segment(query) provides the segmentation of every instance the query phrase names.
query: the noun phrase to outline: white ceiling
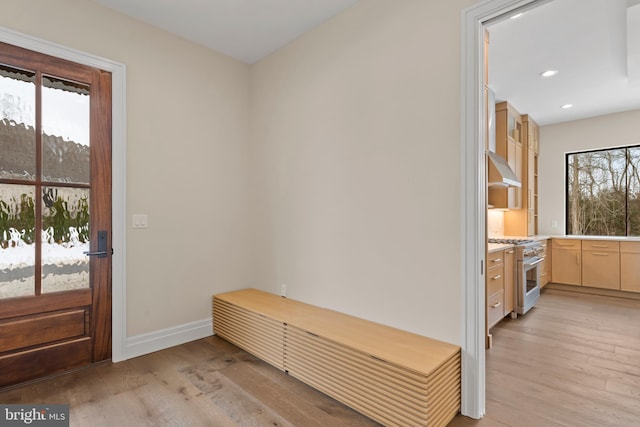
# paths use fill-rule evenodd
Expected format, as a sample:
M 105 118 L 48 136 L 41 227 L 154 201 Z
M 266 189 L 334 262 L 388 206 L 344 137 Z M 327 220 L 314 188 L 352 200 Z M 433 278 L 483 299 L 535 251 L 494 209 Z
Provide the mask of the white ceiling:
M 496 100 L 508 100 L 521 114 L 530 114 L 540 125 L 544 125 L 636 109 L 640 109 L 640 76 L 638 70 L 640 35 L 640 0 L 554 0 L 530 9 L 519 19 L 504 19 L 488 26 L 490 34 L 489 61 L 489 85 L 496 94 Z M 627 41 L 627 9 L 631 4 L 634 15 L 629 27 L 633 35 Z M 560 72 L 554 77 L 543 79 L 539 74 L 548 69 L 554 69 Z M 574 104 L 572 108 L 564 110 L 559 107 L 565 104 Z
M 489 57 L 489 83 L 498 100 L 508 100 L 519 112 L 531 115 L 541 126 L 549 124 L 640 108 L 640 0 L 554 0 L 540 2 L 518 19 L 499 19 L 488 26 L 491 39 Z M 356 3 L 356 0 L 93 0 L 118 11 L 250 64 L 254 63 L 287 44 L 302 34 Z M 627 43 L 627 9 L 631 4 L 636 14 L 630 28 L 636 32 Z M 555 78 L 541 79 L 540 72 L 554 68 L 560 72 Z M 629 79 L 628 60 L 631 70 L 635 69 L 635 80 Z M 569 103 L 575 106 L 564 111 L 560 106 Z M 630 56 L 627 45 L 636 53 Z
M 359 0 L 168 0 L 95 0 L 95 1 L 125 14 L 161 28 L 195 42 L 249 64 L 254 63 L 290 42 L 302 34 L 356 3 Z

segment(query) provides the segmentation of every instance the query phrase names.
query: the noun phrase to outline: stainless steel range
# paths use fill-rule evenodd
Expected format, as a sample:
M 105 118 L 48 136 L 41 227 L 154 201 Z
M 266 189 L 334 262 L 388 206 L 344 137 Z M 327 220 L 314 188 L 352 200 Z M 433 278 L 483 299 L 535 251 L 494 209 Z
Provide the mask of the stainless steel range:
M 544 260 L 540 255 L 543 249 L 540 242 L 532 240 L 515 238 L 513 239 L 500 239 L 490 238 L 487 242 L 492 243 L 512 244 L 515 245 L 516 268 L 516 292 L 514 292 L 514 305 L 516 309 L 514 318 L 519 314 L 524 314 L 535 305 L 540 296 L 540 263 Z

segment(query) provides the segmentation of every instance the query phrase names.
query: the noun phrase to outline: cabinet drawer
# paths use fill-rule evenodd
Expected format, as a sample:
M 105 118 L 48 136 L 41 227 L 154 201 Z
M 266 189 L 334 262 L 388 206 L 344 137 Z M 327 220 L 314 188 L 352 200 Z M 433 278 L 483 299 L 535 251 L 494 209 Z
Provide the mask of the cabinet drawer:
M 499 292 L 489 296 L 487 304 L 487 318 L 488 328 L 490 328 L 500 321 L 504 316 L 503 308 L 504 302 L 504 291 Z
M 565 249 L 571 249 L 580 250 L 581 248 L 581 241 L 578 239 L 553 239 L 552 242 L 552 248 Z
M 504 251 L 496 251 L 498 252 L 489 253 L 487 257 L 487 268 L 488 270 L 494 268 L 494 266 L 496 266 L 504 264 Z
M 499 291 L 504 290 L 504 272 L 503 268 L 496 268 L 488 271 L 488 274 L 486 279 L 487 283 L 486 291 L 488 296 L 494 294 Z
M 609 252 L 619 252 L 619 242 L 615 241 L 601 240 L 582 240 L 582 251 Z
M 547 255 L 548 251 L 548 240 L 544 240 L 540 242 L 540 246 L 539 255 L 543 257 L 544 257 Z
M 620 252 L 627 253 L 639 253 L 640 255 L 640 242 L 636 241 L 632 242 L 620 242 Z

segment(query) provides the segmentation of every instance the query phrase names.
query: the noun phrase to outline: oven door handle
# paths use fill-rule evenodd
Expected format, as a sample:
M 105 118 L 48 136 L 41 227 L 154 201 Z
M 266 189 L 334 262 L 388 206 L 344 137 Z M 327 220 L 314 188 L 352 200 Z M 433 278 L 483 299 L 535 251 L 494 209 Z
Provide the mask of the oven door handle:
M 543 258 L 539 258 L 539 259 L 533 262 L 529 263 L 530 262 L 524 263 L 525 268 L 526 267 L 531 267 L 536 265 L 540 263 L 545 259 Z

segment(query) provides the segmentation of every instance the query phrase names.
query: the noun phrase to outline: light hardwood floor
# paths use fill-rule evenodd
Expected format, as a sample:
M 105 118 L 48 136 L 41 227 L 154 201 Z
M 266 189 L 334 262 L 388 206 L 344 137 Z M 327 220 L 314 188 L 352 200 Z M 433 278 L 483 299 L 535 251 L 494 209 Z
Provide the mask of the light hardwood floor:
M 147 426 L 213 426 L 217 427 L 272 426 L 288 427 L 297 426 L 323 427 L 328 426 L 377 426 L 374 422 L 217 337 L 210 337 L 115 364 L 107 363 L 92 366 L 67 374 L 0 392 L 0 403 L 70 403 L 70 426 L 110 427 Z
M 458 416 L 449 426 L 516 426 L 627 427 L 640 426 L 640 301 L 547 289 L 543 293 L 535 308 L 524 316 L 514 319 L 506 318 L 493 328 L 493 348 L 486 353 L 487 377 L 487 416 L 479 422 Z
M 104 363 L 52 378 L 0 391 L 0 403 L 70 403 L 71 426 L 351 426 L 373 426 L 377 424 L 224 341 L 215 337 L 211 337 L 116 364 Z M 494 347 L 487 352 L 487 416 L 480 421 L 458 416 L 449 426 L 551 426 L 640 426 L 640 302 L 546 289 L 535 309 L 515 320 L 506 318 L 493 329 Z

